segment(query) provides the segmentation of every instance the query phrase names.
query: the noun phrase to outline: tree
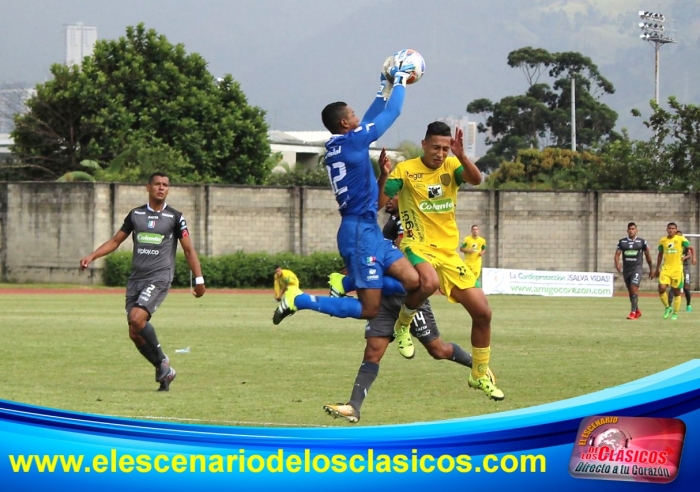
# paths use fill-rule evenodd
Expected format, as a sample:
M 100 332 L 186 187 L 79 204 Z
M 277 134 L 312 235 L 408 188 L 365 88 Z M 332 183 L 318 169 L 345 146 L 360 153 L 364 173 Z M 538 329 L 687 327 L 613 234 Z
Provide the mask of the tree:
M 74 171 L 83 171 L 80 162 L 93 159 L 110 169 L 109 176 L 121 179 L 142 181 L 148 170 L 168 164 L 174 182 L 200 181 L 251 184 L 262 184 L 270 173 L 270 167 L 264 164 L 270 152 L 263 110 L 248 104 L 245 96 L 230 74 L 216 80 L 206 69 L 206 62 L 198 53 L 186 54 L 183 44 L 173 45 L 163 36 L 140 25 L 126 28 L 126 36 L 115 40 L 97 42 L 93 55 L 84 60 L 82 67 L 67 67 L 56 64 L 51 67 L 53 79 L 36 87 L 37 95 L 28 100 L 29 113 L 15 117 L 14 151 L 21 161 L 30 166 L 25 173 L 29 179 L 53 179 Z M 119 156 L 125 157 L 118 161 L 123 168 L 115 168 L 114 161 Z
M 603 95 L 614 93 L 614 86 L 600 74 L 596 65 L 587 57 L 575 52 L 550 53 L 542 49 L 525 47 L 508 54 L 508 66 L 522 69 L 529 87 L 523 95 L 508 96 L 495 103 L 485 98 L 475 99 L 467 105 L 467 113 L 483 115 L 484 121 L 478 125 L 478 131 L 487 134 L 486 144 L 491 146 L 486 155 L 476 164 L 484 171 L 492 170 L 504 160 L 513 161 L 520 150 L 550 147 L 567 148 L 571 141 L 571 84 L 575 83 L 577 148 L 584 150 L 619 137 L 613 130 L 618 115 L 599 100 Z M 554 80 L 552 85 L 539 81 L 545 72 Z
M 667 188 L 678 190 L 700 189 L 700 107 L 692 104 L 683 105 L 672 95 L 668 100 L 670 111 L 664 109 L 652 99 L 650 103 L 652 114 L 643 124 L 653 131 L 653 136 L 650 143 L 658 152 L 656 159 L 659 168 L 664 171 L 663 177 Z M 631 114 L 641 118 L 640 110 L 634 109 Z

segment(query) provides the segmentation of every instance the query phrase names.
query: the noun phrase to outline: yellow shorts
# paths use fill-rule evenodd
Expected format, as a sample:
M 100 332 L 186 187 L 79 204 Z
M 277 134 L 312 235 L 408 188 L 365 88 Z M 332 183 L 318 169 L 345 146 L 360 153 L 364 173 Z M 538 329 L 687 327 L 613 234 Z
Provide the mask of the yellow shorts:
M 682 289 L 683 285 L 684 275 L 682 271 L 671 272 L 665 271 L 661 271 L 658 280 L 659 284 L 664 285 L 669 285 L 673 288 L 677 288 Z
M 480 277 L 481 271 L 481 266 L 478 264 L 473 264 L 465 263 L 465 264 L 475 277 L 476 278 Z
M 477 278 L 470 269 L 466 267 L 462 258 L 456 251 L 444 250 L 421 244 L 406 244 L 407 241 L 402 243 L 404 253 L 414 266 L 422 262 L 430 263 L 437 271 L 440 283 L 440 289 L 447 298 L 449 302 L 455 303 L 459 302 L 450 295 L 453 288 L 464 290 L 475 287 Z

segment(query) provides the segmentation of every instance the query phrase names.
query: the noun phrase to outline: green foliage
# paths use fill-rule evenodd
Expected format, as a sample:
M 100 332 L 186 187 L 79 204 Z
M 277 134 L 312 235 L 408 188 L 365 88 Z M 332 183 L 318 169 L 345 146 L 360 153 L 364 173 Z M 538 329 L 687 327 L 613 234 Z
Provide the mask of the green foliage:
M 678 190 L 700 190 L 700 107 L 692 104 L 680 104 L 674 96 L 668 98 L 669 110 L 664 109 L 654 101 L 649 102 L 653 113 L 643 124 L 653 131 L 653 136 L 649 143 L 650 148 L 657 150 L 655 159 L 658 164 L 659 171 L 664 170 L 659 176 L 659 183 L 667 189 Z M 635 116 L 641 117 L 641 113 L 637 110 L 632 110 Z
M 217 80 L 206 70 L 206 61 L 197 53 L 187 54 L 183 45 L 173 45 L 163 36 L 140 25 L 126 28 L 126 36 L 116 40 L 98 41 L 92 56 L 85 58 L 82 67 L 67 67 L 57 64 L 51 67 L 52 79 L 36 87 L 37 95 L 27 101 L 28 113 L 15 118 L 14 151 L 21 161 L 29 165 L 24 173 L 25 179 L 52 179 L 80 169 L 80 162 L 88 159 L 101 163 L 107 168 L 98 178 L 125 181 L 140 181 L 154 169 L 165 170 L 178 182 L 216 182 L 246 184 L 263 184 L 271 169 L 264 164 L 269 151 L 264 111 L 249 105 L 238 83 L 229 74 Z
M 239 252 L 215 257 L 199 256 L 207 287 L 232 288 L 271 288 L 275 265 L 279 265 L 296 273 L 303 288 L 327 288 L 328 275 L 343 268 L 343 261 L 337 253 L 316 253 L 306 256 L 284 253 L 271 255 L 266 253 L 248 253 Z M 103 278 L 105 284 L 111 286 L 125 286 L 131 271 L 131 260 L 132 256 L 130 252 L 116 252 L 106 257 Z M 176 268 L 172 287 L 188 287 L 190 283 L 190 270 L 184 255 L 179 253 L 176 257 Z
M 577 148 L 583 150 L 594 148 L 602 143 L 619 138 L 613 130 L 618 114 L 598 100 L 604 95 L 614 93 L 614 86 L 600 72 L 591 59 L 575 52 L 550 53 L 542 49 L 525 47 L 508 54 L 508 66 L 522 69 L 527 79 L 528 87 L 524 95 L 508 96 L 495 103 L 485 98 L 475 99 L 467 105 L 467 113 L 482 114 L 485 122 L 478 124 L 478 131 L 487 134 L 486 144 L 490 146 L 486 156 L 478 162 L 481 171 L 489 171 L 495 168 L 503 159 L 513 161 L 521 150 L 554 147 L 565 148 L 571 144 L 571 84 L 575 83 L 575 96 Z M 538 81 L 545 72 L 554 81 L 551 85 Z
M 488 176 L 485 187 L 492 189 L 526 189 L 549 190 L 584 190 L 591 187 L 591 171 L 598 163 L 599 157 L 588 152 L 576 152 L 569 150 L 557 148 L 546 148 L 542 150 L 530 149 L 519 151 L 515 162 L 509 161 L 504 161 L 497 170 Z

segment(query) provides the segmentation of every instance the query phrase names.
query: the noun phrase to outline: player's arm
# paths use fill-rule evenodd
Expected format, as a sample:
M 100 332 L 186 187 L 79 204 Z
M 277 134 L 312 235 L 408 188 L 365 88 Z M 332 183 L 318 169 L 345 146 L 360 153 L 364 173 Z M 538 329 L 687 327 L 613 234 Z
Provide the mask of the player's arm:
M 279 277 L 275 276 L 274 281 L 273 280 L 275 295 L 275 299 L 279 301 L 281 298 L 282 287 L 281 282 L 281 277 Z
M 455 130 L 455 135 L 451 140 L 451 150 L 453 154 L 460 162 L 462 171 L 461 176 L 461 182 L 465 182 L 474 185 L 479 185 L 482 181 L 482 177 L 481 173 L 475 164 L 467 157 L 464 149 L 463 136 L 463 130 L 458 127 Z
M 195 286 L 193 295 L 196 297 L 200 297 L 204 295 L 206 289 L 200 263 L 189 234 L 187 234 L 180 238 L 180 242 L 187 262 L 190 269 L 193 273 L 195 277 Z
M 467 238 L 465 237 L 460 245 L 460 252 L 467 253 L 469 253 L 470 252 L 468 248 L 467 247 Z
M 378 208 L 383 209 L 390 198 L 385 194 L 384 189 L 388 177 L 391 171 L 391 162 L 387 155 L 384 147 L 383 146 L 378 160 L 380 173 L 377 182 L 379 192 L 378 201 Z
M 481 250 L 479 252 L 479 256 L 482 257 L 485 253 L 487 249 L 485 242 L 481 247 Z
M 383 191 L 389 200 L 390 199 L 397 195 L 403 187 L 403 180 L 401 176 L 401 163 L 394 168 L 394 169 L 387 178 L 386 183 L 383 188 Z
M 687 248 L 689 254 L 691 259 L 692 265 L 696 265 L 696 257 L 694 248 L 690 245 L 688 245 Z
M 614 264 L 617 271 L 617 272 L 621 272 L 621 267 L 619 262 L 621 255 L 622 251 L 619 249 L 617 249 L 614 256 Z M 647 252 L 647 258 L 648 256 L 650 261 L 650 259 L 648 251 Z
M 373 101 L 361 120 L 363 122 L 371 122 L 384 110 L 386 106 L 386 102 L 390 95 L 393 84 L 387 80 L 383 69 L 380 75 L 380 86 Z M 391 56 L 385 61 L 385 65 L 391 62 Z
M 129 233 L 121 229 L 114 235 L 114 236 L 97 248 L 94 252 L 80 260 L 80 269 L 84 270 L 95 260 L 109 254 L 117 249 L 124 241 L 128 237 Z
M 660 270 L 661 264 L 663 257 L 663 247 L 661 244 L 659 247 L 659 251 L 657 257 L 656 266 L 654 274 L 654 277 L 658 277 L 660 273 Z

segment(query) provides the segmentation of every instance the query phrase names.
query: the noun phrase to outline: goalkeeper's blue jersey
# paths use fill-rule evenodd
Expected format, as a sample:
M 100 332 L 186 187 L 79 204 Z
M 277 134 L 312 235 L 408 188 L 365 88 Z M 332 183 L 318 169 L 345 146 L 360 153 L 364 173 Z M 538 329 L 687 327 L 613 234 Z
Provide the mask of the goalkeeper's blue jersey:
M 341 216 L 352 215 L 362 215 L 373 212 L 375 217 L 378 209 L 378 188 L 369 155 L 369 145 L 378 138 L 374 123 L 364 123 L 353 131 L 342 135 L 334 135 L 326 144 L 326 165 L 333 190 L 335 194 Z
M 333 135 L 326 145 L 325 163 L 341 216 L 376 216 L 378 208 L 378 188 L 369 154 L 369 146 L 384 134 L 399 115 L 403 104 L 405 87 L 396 86 L 387 102 L 381 97 L 376 97 L 357 128 L 350 132 L 340 135 Z

